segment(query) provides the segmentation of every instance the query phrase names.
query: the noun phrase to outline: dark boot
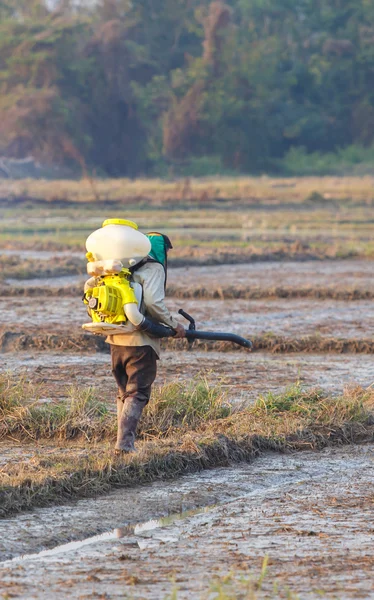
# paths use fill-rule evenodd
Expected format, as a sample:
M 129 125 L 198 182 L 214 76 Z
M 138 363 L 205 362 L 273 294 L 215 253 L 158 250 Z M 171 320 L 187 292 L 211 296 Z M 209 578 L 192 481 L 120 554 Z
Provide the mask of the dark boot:
M 141 402 L 134 396 L 129 396 L 124 401 L 122 411 L 118 419 L 118 423 L 117 442 L 115 447 L 115 451 L 128 453 L 136 451 L 134 446 L 136 429 L 145 404 Z

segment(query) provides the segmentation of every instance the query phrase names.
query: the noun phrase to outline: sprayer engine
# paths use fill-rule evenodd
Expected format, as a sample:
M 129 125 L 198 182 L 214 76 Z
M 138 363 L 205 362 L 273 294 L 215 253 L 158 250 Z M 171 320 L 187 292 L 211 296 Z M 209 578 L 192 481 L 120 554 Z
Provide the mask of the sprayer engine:
M 124 305 L 129 304 L 137 304 L 138 302 L 134 289 L 130 285 L 131 272 L 124 268 L 120 273 L 106 275 L 98 278 L 97 286 L 87 289 L 83 297 L 83 301 L 87 306 L 93 322 L 96 323 L 104 322 L 112 324 L 123 324 L 127 322 L 127 318 L 124 311 Z

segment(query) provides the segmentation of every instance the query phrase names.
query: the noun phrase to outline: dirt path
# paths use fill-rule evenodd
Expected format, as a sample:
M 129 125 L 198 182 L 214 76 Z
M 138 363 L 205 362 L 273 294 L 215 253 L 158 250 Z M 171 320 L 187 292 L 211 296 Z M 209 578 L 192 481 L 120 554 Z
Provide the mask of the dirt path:
M 287 597 L 287 588 L 297 592 L 301 598 L 374 598 L 373 517 L 374 446 L 327 449 L 321 453 L 302 453 L 289 456 L 267 455 L 258 459 L 252 464 L 230 469 L 221 469 L 183 478 L 177 482 L 157 484 L 133 490 L 115 492 L 107 497 L 80 502 L 70 507 L 46 509 L 0 523 L 0 539 L 7 539 L 6 556 L 27 552 L 32 554 L 0 564 L 1 591 L 11 597 L 27 599 L 104 598 L 133 598 L 164 599 L 176 586 L 179 598 L 208 598 L 209 581 L 232 574 L 223 585 L 239 596 L 244 582 L 240 578 L 250 573 L 257 578 L 265 555 L 269 556 L 269 567 L 259 598 Z M 157 520 L 163 515 L 173 513 L 177 504 L 183 509 L 214 503 L 210 507 L 193 513 L 171 514 L 168 519 Z M 92 535 L 97 530 L 109 529 L 102 537 L 84 540 L 86 534 Z M 55 547 L 76 537 L 85 541 L 71 546 Z M 35 556 L 42 543 L 55 549 Z M 280 590 L 274 595 L 274 582 Z

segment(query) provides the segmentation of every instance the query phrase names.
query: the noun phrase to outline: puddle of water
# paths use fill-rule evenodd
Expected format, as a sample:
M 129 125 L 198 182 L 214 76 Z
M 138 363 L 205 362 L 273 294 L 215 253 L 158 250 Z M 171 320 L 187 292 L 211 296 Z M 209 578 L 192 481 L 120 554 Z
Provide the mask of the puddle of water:
M 158 482 L 132 489 L 119 490 L 93 500 L 83 500 L 71 506 L 41 509 L 9 519 L 0 521 L 0 536 L 3 540 L 3 552 L 8 546 L 8 553 L 17 538 L 14 548 L 16 556 L 0 564 L 45 558 L 81 550 L 86 546 L 91 546 L 120 539 L 135 537 L 135 543 L 147 544 L 148 538 L 161 539 L 158 533 L 154 536 L 155 530 L 178 526 L 204 515 L 204 521 L 211 519 L 220 507 L 240 505 L 257 498 L 259 506 L 265 498 L 276 497 L 289 485 L 298 486 L 309 485 L 315 480 L 323 481 L 344 472 L 345 478 L 360 471 L 364 477 L 373 468 L 374 446 L 365 446 L 334 450 L 329 449 L 320 453 L 307 452 L 285 456 L 269 454 L 259 458 L 252 464 L 245 464 L 230 468 L 221 468 L 183 477 L 174 482 Z M 47 537 L 43 542 L 43 538 L 47 533 L 51 539 L 72 537 L 75 526 L 81 527 L 83 531 L 94 524 L 105 523 L 106 518 L 108 525 L 106 531 L 84 537 L 76 533 L 77 541 L 59 544 L 52 548 L 30 553 L 15 550 L 25 544 L 25 537 L 31 534 L 34 544 L 48 545 Z M 136 520 L 137 515 L 150 515 L 145 521 Z M 156 518 L 152 518 L 151 512 L 160 514 Z M 175 510 L 176 500 L 181 509 Z M 115 527 L 109 525 L 117 520 Z M 165 515 L 165 506 L 170 514 Z
M 0 566 L 5 566 L 16 563 L 21 563 L 28 560 L 41 559 L 80 550 L 86 546 L 125 538 L 131 535 L 137 536 L 145 533 L 152 532 L 160 528 L 166 527 L 174 523 L 195 515 L 204 514 L 216 505 L 211 506 L 192 509 L 162 517 L 158 519 L 151 519 L 143 523 L 127 524 L 101 534 L 89 537 L 85 539 L 71 542 L 57 546 L 51 549 L 45 550 L 32 554 L 26 554 L 19 556 L 13 558 L 0 564 Z M 138 541 L 139 548 L 146 547 L 146 542 Z M 163 536 L 162 541 L 167 541 L 167 536 Z
M 198 598 L 215 576 L 258 570 L 266 553 L 270 556 L 270 571 L 264 582 L 264 594 L 272 591 L 275 580 L 284 585 L 289 586 L 303 598 L 355 598 L 360 590 L 361 596 L 369 599 L 373 572 L 372 551 L 372 497 L 370 490 L 374 474 L 374 445 L 331 449 L 320 452 L 305 452 L 287 456 L 272 454 L 261 457 L 251 464 L 224 469 L 218 469 L 184 477 L 176 482 L 160 482 L 132 490 L 120 490 L 106 497 L 79 502 L 76 506 L 45 509 L 0 523 L 0 540 L 11 540 L 14 533 L 24 540 L 26 521 L 36 537 L 51 526 L 55 534 L 55 549 L 26 555 L 0 564 L 0 578 L 8 590 L 16 590 L 20 598 L 47 600 L 51 597 L 64 600 L 68 589 L 70 597 L 94 597 L 106 594 L 117 598 L 129 592 L 132 597 L 154 600 L 169 597 L 172 590 L 171 576 L 177 579 L 180 599 Z M 111 516 L 118 524 L 126 510 L 133 512 L 139 509 L 154 510 L 154 500 L 158 496 L 164 508 L 173 502 L 173 493 L 200 492 L 205 484 L 221 491 L 221 498 L 214 504 L 197 509 L 171 513 L 170 517 L 150 519 L 110 529 L 100 535 L 86 537 L 77 543 L 56 545 L 56 539 L 62 531 L 61 515 L 65 515 L 63 527 L 72 529 L 79 518 L 86 524 L 106 519 L 106 508 L 116 507 Z M 48 578 L 48 592 L 44 587 Z
M 29 560 L 37 559 L 41 559 L 63 553 L 80 549 L 88 545 L 105 541 L 110 541 L 116 538 L 116 530 L 108 532 L 95 536 L 80 541 L 67 543 L 52 549 L 42 551 L 38 553 L 26 555 L 22 555 L 0 564 L 1 566 L 5 566 Z
M 262 493 L 266 490 L 274 489 L 284 480 L 285 472 L 290 474 L 291 478 L 304 479 L 310 476 L 296 467 L 292 461 L 286 466 L 282 457 L 276 456 L 276 466 L 267 458 L 261 458 L 257 464 L 262 466 L 253 476 L 254 465 L 238 465 L 234 468 L 220 468 L 185 476 L 175 481 L 159 482 L 130 489 L 114 491 L 97 499 L 81 500 L 74 505 L 35 510 L 32 514 L 25 513 L 9 519 L 0 520 L 0 554 L 5 558 L 17 557 L 27 559 L 36 556 L 42 557 L 77 550 L 82 546 L 99 543 L 129 536 L 137 536 L 136 542 L 141 541 L 157 528 L 165 528 L 176 523 L 185 521 L 195 516 L 208 514 L 221 504 L 231 500 Z M 37 462 L 43 456 L 58 461 L 58 450 L 44 446 L 28 455 L 24 455 L 26 460 Z M 11 459 L 22 463 L 22 447 L 10 450 L 1 449 L 6 458 L 11 451 Z M 62 543 L 56 547 L 55 539 L 59 537 Z M 46 550 L 46 546 L 52 546 L 53 550 Z M 71 543 L 73 537 L 79 540 Z

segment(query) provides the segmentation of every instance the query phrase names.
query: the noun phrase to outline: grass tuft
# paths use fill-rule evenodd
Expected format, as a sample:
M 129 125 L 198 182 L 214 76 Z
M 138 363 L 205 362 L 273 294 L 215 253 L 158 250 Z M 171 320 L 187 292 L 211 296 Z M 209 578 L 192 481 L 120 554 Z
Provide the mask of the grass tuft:
M 304 390 L 298 382 L 279 395 L 270 393 L 256 401 L 255 406 L 260 412 L 266 411 L 267 414 L 279 415 L 286 413 L 305 419 L 317 419 L 320 424 L 341 424 L 347 421 L 351 423 L 360 422 L 364 418 L 371 420 L 370 415 L 374 405 L 374 395 L 372 389 L 364 390 L 360 386 L 347 388 L 342 396 L 336 397 L 326 397 L 325 393 L 319 389 Z
M 113 438 L 115 434 L 115 419 L 113 413 L 109 411 L 107 406 L 97 399 L 94 388 L 81 389 L 73 386 L 68 391 L 68 401 L 41 403 L 42 391 L 23 379 L 15 381 L 5 374 L 0 375 L 0 438 L 10 437 L 18 439 L 50 439 L 69 440 L 83 437 L 87 440 L 99 440 L 105 437 Z M 174 430 L 196 429 L 202 423 L 226 417 L 233 411 L 220 386 L 210 386 L 205 378 L 198 378 L 186 383 L 171 383 L 154 390 L 152 400 L 145 410 L 141 423 L 139 434 L 143 439 L 158 438 L 171 435 Z
M 203 423 L 227 417 L 232 413 L 232 406 L 228 403 L 227 398 L 220 385 L 211 386 L 205 377 L 198 377 L 188 382 L 172 382 L 154 391 L 151 401 L 145 410 L 140 432 L 143 438 L 169 436 L 175 428 L 184 429 L 188 428 L 195 429 Z
M 0 377 L 0 438 L 9 437 L 20 439 L 28 438 L 34 440 L 42 438 L 47 439 L 54 438 L 65 440 L 83 436 L 87 439 L 97 438 L 114 432 L 114 425 L 108 417 L 108 410 L 106 406 L 97 400 L 91 388 L 81 390 L 74 388 L 69 389 L 69 400 L 62 402 L 50 402 L 41 404 L 41 388 L 37 388 L 23 379 L 15 381 L 3 373 Z
M 306 449 L 318 449 L 331 445 L 374 441 L 374 389 L 348 388 L 342 397 L 331 397 L 318 390 L 304 390 L 298 384 L 277 395 L 269 394 L 259 398 L 255 405 L 233 410 L 219 387 L 209 388 L 205 380 L 197 380 L 189 384 L 175 384 L 166 386 L 157 392 L 144 417 L 140 431 L 142 439 L 138 443 L 139 452 L 135 455 L 115 456 L 112 449 L 116 418 L 94 396 L 92 390 L 87 390 L 77 397 L 75 390 L 68 403 L 40 405 L 23 399 L 20 384 L 12 384 L 3 377 L 1 383 L 0 437 L 24 440 L 49 438 L 92 440 L 90 445 L 65 444 L 55 445 L 46 452 L 36 448 L 30 459 L 30 445 L 25 458 L 11 459 L 3 465 L 0 474 L 0 517 L 25 509 L 108 492 L 111 487 L 135 485 L 174 477 L 204 469 L 228 465 L 233 462 L 250 461 L 264 451 L 294 451 Z M 26 383 L 24 390 L 31 392 Z
M 297 382 L 295 385 L 288 387 L 284 393 L 280 394 L 269 393 L 265 396 L 260 396 L 255 405 L 260 410 L 264 409 L 269 413 L 278 413 L 287 412 L 296 413 L 303 416 L 310 414 L 310 411 L 320 406 L 320 402 L 323 397 L 322 391 L 317 389 L 309 391 L 303 390 Z

